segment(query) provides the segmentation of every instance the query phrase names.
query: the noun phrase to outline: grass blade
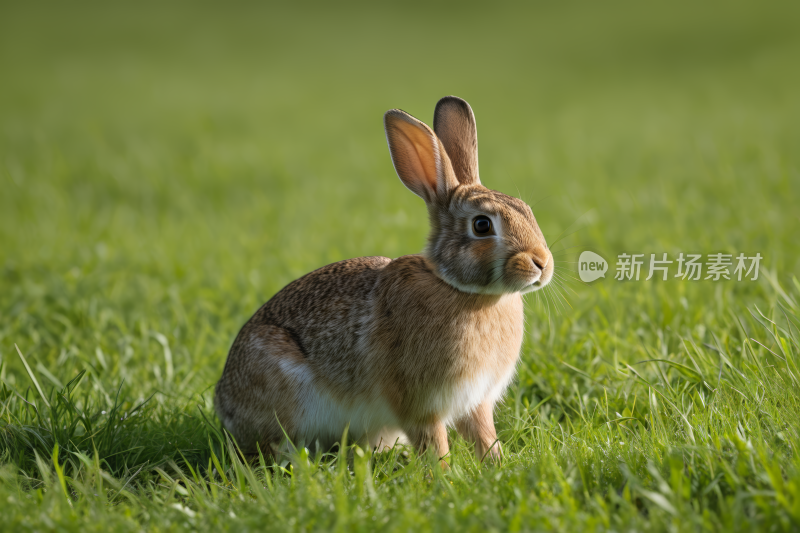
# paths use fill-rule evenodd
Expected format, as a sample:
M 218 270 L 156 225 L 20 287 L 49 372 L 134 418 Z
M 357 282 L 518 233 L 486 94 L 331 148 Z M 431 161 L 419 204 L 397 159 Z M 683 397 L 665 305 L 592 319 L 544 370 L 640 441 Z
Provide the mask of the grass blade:
M 49 408 L 50 404 L 47 398 L 44 394 L 40 385 L 28 363 L 26 359 L 19 348 L 15 342 L 15 347 L 18 354 L 25 368 L 27 373 L 34 385 L 36 389 L 46 406 Z

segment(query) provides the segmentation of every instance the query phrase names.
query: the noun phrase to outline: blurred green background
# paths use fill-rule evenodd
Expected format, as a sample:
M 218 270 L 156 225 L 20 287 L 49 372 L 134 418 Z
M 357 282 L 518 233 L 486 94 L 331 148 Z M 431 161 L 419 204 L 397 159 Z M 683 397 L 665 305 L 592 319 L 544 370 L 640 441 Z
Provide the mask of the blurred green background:
M 0 20 L 0 267 L 0 349 L 10 383 L 21 369 L 12 347 L 15 342 L 36 361 L 68 377 L 87 363 L 109 373 L 109 382 L 126 373 L 126 364 L 149 362 L 134 372 L 142 378 L 164 379 L 163 355 L 154 333 L 166 335 L 176 351 L 171 365 L 196 388 L 214 383 L 236 331 L 260 304 L 292 279 L 329 262 L 362 255 L 398 256 L 421 251 L 428 226 L 423 203 L 404 188 L 393 172 L 382 128 L 382 113 L 397 106 L 430 123 L 437 98 L 455 93 L 472 103 L 479 125 L 481 175 L 485 185 L 528 200 L 554 251 L 565 268 L 583 248 L 599 251 L 612 263 L 620 252 L 761 252 L 764 267 L 788 281 L 799 264 L 800 36 L 796 3 L 647 4 L 628 2 L 496 5 L 387 3 L 343 6 L 171 3 L 3 4 Z M 550 331 L 547 320 L 574 320 L 602 298 L 605 312 L 622 327 L 643 312 L 678 329 L 715 316 L 708 300 L 752 297 L 767 283 L 764 275 L 759 282 L 616 282 L 610 278 L 585 288 L 574 282 L 559 286 L 567 305 L 554 292 L 529 299 L 534 334 Z
M 172 2 L 103 3 L 0 3 L 0 380 L 21 391 L 30 385 L 13 345 L 18 344 L 47 388 L 65 383 L 81 369 L 90 370 L 92 394 L 106 405 L 123 379 L 125 402 L 157 394 L 157 409 L 178 411 L 202 395 L 205 408 L 236 331 L 265 300 L 294 278 L 335 260 L 368 255 L 395 257 L 421 251 L 428 224 L 423 203 L 403 187 L 393 171 L 382 127 L 382 113 L 398 106 L 430 124 L 435 102 L 450 93 L 470 101 L 478 122 L 482 183 L 528 201 L 556 255 L 560 279 L 549 291 L 528 297 L 528 329 L 519 376 L 503 412 L 514 413 L 547 397 L 569 398 L 574 376 L 559 360 L 597 377 L 613 352 L 631 361 L 680 352 L 680 335 L 691 335 L 700 343 L 737 336 L 731 317 L 746 306 L 795 302 L 800 260 L 800 5 L 796 2 L 607 2 L 592 2 L 288 4 Z M 571 279 L 578 252 L 596 250 L 613 264 L 618 253 L 762 253 L 762 274 L 757 282 L 613 281 L 613 275 L 585 287 Z M 157 451 L 180 445 L 173 437 Z M 512 423 L 501 415 L 500 430 Z
M 44 363 L 76 356 L 95 362 L 95 348 L 109 342 L 109 365 L 117 364 L 121 339 L 137 330 L 154 330 L 174 338 L 186 352 L 203 355 L 191 367 L 210 385 L 238 328 L 261 303 L 296 276 L 333 261 L 363 255 L 399 256 L 420 251 L 428 226 L 423 203 L 404 188 L 393 172 L 382 128 L 382 113 L 397 106 L 430 123 L 434 104 L 442 96 L 455 93 L 472 103 L 479 126 L 481 174 L 485 185 L 528 200 L 552 248 L 595 249 L 612 262 L 620 252 L 761 252 L 764 266 L 783 277 L 798 272 L 800 105 L 800 13 L 793 2 L 658 3 L 602 2 L 465 4 L 389 3 L 355 5 L 156 3 L 3 4 L 0 22 L 0 352 L 9 369 L 20 369 L 12 350 L 15 342 Z M 698 314 L 714 290 L 738 299 L 757 292 L 758 283 L 674 282 L 666 284 Z M 622 284 L 609 279 L 587 287 L 561 288 L 573 307 L 591 307 L 598 291 L 621 291 L 620 299 L 662 290 L 658 282 Z M 557 257 L 565 267 L 576 258 L 564 252 Z M 550 303 L 564 315 L 573 312 L 567 304 Z M 198 332 L 208 325 L 208 336 L 198 345 Z M 547 316 L 541 304 L 530 313 Z M 176 368 L 189 361 L 176 355 Z

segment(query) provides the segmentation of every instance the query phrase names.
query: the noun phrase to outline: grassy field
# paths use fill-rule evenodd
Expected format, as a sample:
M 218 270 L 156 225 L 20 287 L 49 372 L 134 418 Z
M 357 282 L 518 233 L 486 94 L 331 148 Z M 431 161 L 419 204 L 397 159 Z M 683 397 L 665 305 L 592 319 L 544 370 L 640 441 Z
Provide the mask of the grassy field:
M 430 5 L 426 3 L 280 6 L 194 3 L 0 3 L 0 529 L 9 531 L 328 530 L 797 531 L 800 527 L 800 127 L 800 9 L 795 2 L 610 2 Z M 350 448 L 350 459 L 301 455 L 291 465 L 242 464 L 221 432 L 212 407 L 213 388 L 238 329 L 263 302 L 292 279 L 329 262 L 367 254 L 394 257 L 421 251 L 428 226 L 423 203 L 404 188 L 392 169 L 382 128 L 382 113 L 397 106 L 430 123 L 436 99 L 449 93 L 468 99 L 478 118 L 482 182 L 530 202 L 559 265 L 557 285 L 528 299 L 526 336 L 517 378 L 495 416 L 507 456 L 500 467 L 475 463 L 468 445 L 453 432 L 451 470 L 444 473 L 410 450 L 378 454 Z M 614 281 L 614 258 L 622 253 L 760 253 L 763 257 L 758 281 Z M 587 285 L 575 281 L 575 258 L 584 248 L 598 252 L 613 264 L 607 278 Z

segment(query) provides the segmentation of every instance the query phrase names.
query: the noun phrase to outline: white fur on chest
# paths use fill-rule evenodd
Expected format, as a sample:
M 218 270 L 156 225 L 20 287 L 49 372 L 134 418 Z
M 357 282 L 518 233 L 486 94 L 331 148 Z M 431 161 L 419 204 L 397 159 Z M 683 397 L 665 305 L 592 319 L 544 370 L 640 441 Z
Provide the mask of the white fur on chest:
M 437 413 L 439 417 L 446 425 L 453 426 L 458 419 L 476 410 L 478 406 L 485 402 L 494 405 L 501 397 L 514 376 L 516 369 L 516 365 L 511 365 L 500 373 L 487 369 L 479 372 L 448 387 L 443 387 L 428 393 L 427 398 L 429 412 Z
M 458 419 L 474 411 L 481 403 L 488 402 L 493 406 L 502 396 L 515 375 L 522 341 L 522 329 L 510 328 L 500 337 L 504 342 L 498 342 L 498 338 L 488 333 L 478 324 L 465 326 L 463 352 L 459 359 L 465 362 L 462 372 L 466 377 L 450 385 L 431 392 L 429 398 L 433 412 L 437 413 L 446 424 L 451 425 Z

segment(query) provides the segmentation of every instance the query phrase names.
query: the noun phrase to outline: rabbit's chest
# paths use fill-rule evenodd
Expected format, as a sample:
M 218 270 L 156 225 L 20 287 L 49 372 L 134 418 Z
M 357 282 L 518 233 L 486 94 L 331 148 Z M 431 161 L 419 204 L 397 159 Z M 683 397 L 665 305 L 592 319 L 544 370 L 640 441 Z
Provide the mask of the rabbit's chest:
M 434 416 L 441 420 L 449 421 L 473 409 L 486 400 L 496 401 L 513 377 L 523 335 L 523 303 L 520 293 L 497 296 L 471 294 L 458 291 L 427 274 L 414 282 L 384 289 L 375 297 L 370 331 L 364 336 L 366 357 L 372 372 L 379 377 L 379 386 L 395 411 L 404 417 L 425 419 Z
M 412 372 L 415 379 L 408 380 L 413 390 L 408 391 L 410 397 L 415 398 L 420 402 L 412 400 L 425 414 L 434 414 L 444 422 L 449 423 L 473 410 L 486 401 L 494 404 L 502 395 L 514 376 L 520 351 L 523 334 L 522 305 L 511 296 L 494 309 L 460 317 L 446 326 L 442 325 L 436 332 L 429 332 L 426 341 L 417 344 L 421 349 L 416 355 Z
M 448 385 L 429 388 L 424 408 L 426 413 L 435 413 L 438 418 L 448 425 L 454 424 L 456 420 L 475 410 L 481 404 L 487 402 L 493 405 L 499 400 L 514 376 L 516 365 L 510 364 L 499 373 L 492 369 L 488 369 L 469 375 L 463 379 L 454 381 Z
M 460 346 L 460 351 L 451 358 L 451 368 L 441 368 L 439 376 L 447 376 L 443 383 L 429 383 L 430 410 L 437 413 L 447 423 L 472 411 L 485 401 L 494 404 L 502 395 L 514 376 L 521 346 L 522 336 L 522 327 L 521 322 L 519 328 L 509 327 L 500 329 L 504 335 L 489 335 L 477 328 L 470 334 L 466 334 L 465 343 Z

